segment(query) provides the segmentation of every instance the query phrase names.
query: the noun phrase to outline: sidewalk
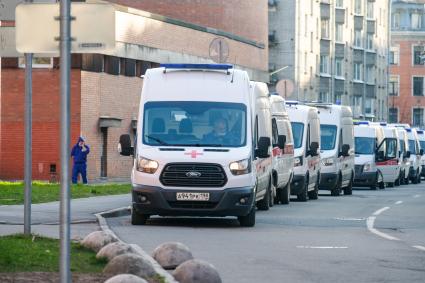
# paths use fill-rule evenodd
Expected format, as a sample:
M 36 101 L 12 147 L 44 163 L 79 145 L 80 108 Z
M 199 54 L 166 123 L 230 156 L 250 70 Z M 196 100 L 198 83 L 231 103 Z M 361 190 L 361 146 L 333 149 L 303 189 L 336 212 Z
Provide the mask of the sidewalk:
M 125 194 L 125 195 L 103 196 L 78 199 L 71 200 L 71 221 L 73 224 L 71 228 L 71 238 L 83 237 L 89 233 L 98 230 L 99 228 L 96 222 L 96 218 L 94 214 L 105 211 L 121 207 L 129 206 L 131 203 L 131 194 Z M 51 203 L 35 204 L 32 205 L 32 232 L 40 235 L 57 238 L 59 237 L 59 202 L 49 202 Z M 24 205 L 2 205 L 0 208 L 0 235 L 5 235 L 19 233 L 23 233 Z

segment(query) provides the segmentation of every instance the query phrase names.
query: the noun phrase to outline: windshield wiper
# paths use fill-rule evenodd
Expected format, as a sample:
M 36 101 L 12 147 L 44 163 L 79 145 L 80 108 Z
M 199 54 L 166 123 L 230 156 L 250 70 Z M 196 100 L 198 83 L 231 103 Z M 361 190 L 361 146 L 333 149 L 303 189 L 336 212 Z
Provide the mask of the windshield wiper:
M 165 145 L 169 145 L 169 144 L 165 142 L 158 138 L 154 137 L 150 135 L 146 135 L 144 136 L 155 141 L 162 145 L 167 146 Z
M 204 144 L 196 143 L 194 144 L 171 144 L 174 146 L 184 146 L 201 147 L 222 147 L 225 145 L 221 144 Z

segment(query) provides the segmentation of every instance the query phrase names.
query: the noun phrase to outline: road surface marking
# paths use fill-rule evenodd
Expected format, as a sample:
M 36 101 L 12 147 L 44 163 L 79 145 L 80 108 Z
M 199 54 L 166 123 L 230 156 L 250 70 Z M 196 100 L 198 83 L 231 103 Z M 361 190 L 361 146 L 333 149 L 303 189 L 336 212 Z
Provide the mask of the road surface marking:
M 349 247 L 343 246 L 296 246 L 297 248 L 308 249 L 346 249 Z
M 415 195 L 412 197 L 417 198 L 421 197 L 419 196 L 421 195 Z
M 366 222 L 368 230 L 372 233 L 380 237 L 384 238 L 388 240 L 394 240 L 396 241 L 401 240 L 397 238 L 384 233 L 379 231 L 378 230 L 374 228 L 374 224 L 376 217 L 374 216 L 370 216 L 372 217 L 368 217 Z
M 423 246 L 415 245 L 417 246 L 412 246 L 412 247 L 420 250 L 425 251 L 425 247 Z
M 397 205 L 402 204 L 404 202 L 402 201 L 398 201 L 394 203 Z
M 349 221 L 363 221 L 367 218 L 342 218 L 338 217 L 333 219 L 336 219 L 334 220 Z
M 381 213 L 389 209 L 391 207 L 385 207 L 383 208 L 382 208 L 374 212 L 373 215 L 376 216 L 380 215 Z

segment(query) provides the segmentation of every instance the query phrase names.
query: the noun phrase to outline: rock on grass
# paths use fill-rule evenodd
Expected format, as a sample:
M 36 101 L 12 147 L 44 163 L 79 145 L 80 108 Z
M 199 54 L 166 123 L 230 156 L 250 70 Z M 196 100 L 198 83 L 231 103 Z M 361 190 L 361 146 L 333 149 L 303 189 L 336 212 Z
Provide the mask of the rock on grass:
M 110 234 L 103 231 L 95 231 L 86 236 L 81 243 L 83 246 L 97 252 L 103 247 L 110 243 L 115 242 L 118 240 Z
M 105 281 L 105 283 L 148 283 L 147 281 L 137 276 L 130 274 L 119 274 Z
M 125 243 L 121 242 L 114 242 L 108 244 L 102 248 L 100 250 L 95 257 L 99 259 L 104 258 L 105 258 L 109 261 L 113 259 L 115 257 L 119 255 L 130 253 L 136 253 L 136 251 L 129 245 Z
M 156 273 L 153 266 L 149 261 L 138 255 L 129 253 L 130 254 L 124 254 L 114 257 L 107 265 L 104 270 L 104 273 L 110 275 L 127 274 L 131 274 L 147 279 L 154 277 Z

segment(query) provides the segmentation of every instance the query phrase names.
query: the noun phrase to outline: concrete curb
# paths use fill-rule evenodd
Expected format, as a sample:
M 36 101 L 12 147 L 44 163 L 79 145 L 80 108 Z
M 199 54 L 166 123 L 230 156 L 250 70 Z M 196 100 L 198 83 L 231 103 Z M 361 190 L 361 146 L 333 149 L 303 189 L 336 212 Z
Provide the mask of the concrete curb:
M 119 241 L 125 243 L 125 242 L 120 239 L 109 227 L 105 218 L 118 217 L 128 215 L 131 213 L 131 206 L 127 207 L 123 207 L 95 214 L 98 221 L 100 227 L 102 231 L 111 235 Z M 164 278 L 164 282 L 169 283 L 178 283 L 173 276 L 161 267 L 158 262 L 157 262 L 147 253 L 140 247 L 134 244 L 130 244 L 131 248 L 132 246 L 138 254 L 150 262 L 153 266 L 156 273 L 160 275 Z

